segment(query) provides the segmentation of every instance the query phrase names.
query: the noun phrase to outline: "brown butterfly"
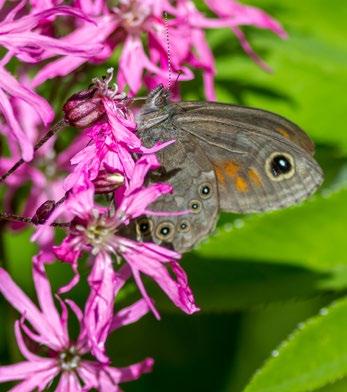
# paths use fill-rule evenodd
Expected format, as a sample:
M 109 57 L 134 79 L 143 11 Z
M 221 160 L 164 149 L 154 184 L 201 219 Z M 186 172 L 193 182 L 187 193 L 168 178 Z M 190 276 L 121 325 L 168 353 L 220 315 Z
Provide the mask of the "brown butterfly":
M 189 215 L 164 217 L 150 216 L 138 219 L 134 229 L 138 240 L 155 242 L 172 248 L 179 252 L 186 252 L 214 229 L 220 211 L 248 213 L 280 209 L 302 201 L 315 191 L 323 179 L 322 170 L 313 157 L 314 145 L 310 139 L 298 126 L 278 115 L 262 110 L 226 104 L 207 102 L 186 102 L 172 103 L 169 99 L 169 92 L 162 86 L 158 86 L 149 96 L 138 117 L 138 133 L 145 147 L 152 147 L 155 143 L 176 139 L 174 143 L 157 154 L 162 167 L 161 171 L 152 175 L 149 181 L 171 183 L 174 190 L 172 194 L 162 197 L 148 208 L 154 211 L 172 211 L 191 210 Z

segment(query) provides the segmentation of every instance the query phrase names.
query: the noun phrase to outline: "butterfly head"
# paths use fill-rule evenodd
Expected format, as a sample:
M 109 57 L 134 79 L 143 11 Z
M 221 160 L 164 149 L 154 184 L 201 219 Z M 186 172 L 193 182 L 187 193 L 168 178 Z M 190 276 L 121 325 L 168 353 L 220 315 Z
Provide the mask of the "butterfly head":
M 171 102 L 169 98 L 170 96 L 170 91 L 161 84 L 151 91 L 142 108 L 137 119 L 137 121 L 139 128 L 145 128 L 147 129 L 165 120 L 169 117 L 169 106 Z

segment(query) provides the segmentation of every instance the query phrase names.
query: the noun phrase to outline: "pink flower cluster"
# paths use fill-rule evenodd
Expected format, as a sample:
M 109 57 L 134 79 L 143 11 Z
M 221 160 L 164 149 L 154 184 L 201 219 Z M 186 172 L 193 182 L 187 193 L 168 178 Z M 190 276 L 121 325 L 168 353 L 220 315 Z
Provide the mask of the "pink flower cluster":
M 149 170 L 157 169 L 159 165 L 154 153 L 172 142 L 154 146 L 151 150 L 144 148 L 134 132 L 136 126 L 131 112 L 127 109 L 125 96 L 110 88 L 113 73 L 110 69 L 105 80 L 96 79 L 88 91 L 92 91 L 92 98 L 85 99 L 86 91 L 76 94 L 65 105 L 67 120 L 74 120 L 75 108 L 85 114 L 85 105 L 93 107 L 89 125 L 84 131 L 89 139 L 89 143 L 71 159 L 73 167 L 64 184 L 65 194 L 64 200 L 59 203 L 47 203 L 36 213 L 37 221 L 41 223 L 33 239 L 38 240 L 51 230 L 51 224 L 61 219 L 69 223 L 67 236 L 59 246 L 45 246 L 33 261 L 34 279 L 42 311 L 41 319 L 47 320 L 41 322 L 37 316 L 38 310 L 31 305 L 22 307 L 18 297 L 25 297 L 3 270 L 5 286 L 1 290 L 12 305 L 22 313 L 22 321 L 16 325 L 16 337 L 21 351 L 29 362 L 22 365 L 27 370 L 14 379 L 25 379 L 20 385 L 30 384 L 39 387 L 44 381 L 47 386 L 53 378 L 61 373 L 59 385 L 69 385 L 87 390 L 93 387 L 101 390 L 110 383 L 115 385 L 121 381 L 135 379 L 141 372 L 148 371 L 152 363 L 150 359 L 132 367 L 134 375 L 128 370 L 109 368 L 110 359 L 105 352 L 105 344 L 108 336 L 115 328 L 136 321 L 151 310 L 158 319 L 159 314 L 152 300 L 147 293 L 141 276 L 146 275 L 155 281 L 177 307 L 190 314 L 198 310 L 185 273 L 178 261 L 181 255 L 152 243 L 139 242 L 119 235 L 119 230 L 138 217 L 150 213 L 146 207 L 161 196 L 171 192 L 171 186 L 161 183 L 144 186 L 145 178 Z M 88 279 L 90 290 L 83 312 L 70 301 L 59 299 L 63 313 L 58 317 L 50 294 L 43 294 L 50 292 L 43 265 L 59 260 L 71 264 L 74 274 L 74 278 L 59 290 L 59 294 L 67 293 L 79 283 L 78 262 L 84 252 L 88 257 L 88 262 L 92 267 Z M 114 312 L 114 305 L 118 292 L 133 277 L 143 297 L 127 308 Z M 21 334 L 22 330 L 31 339 L 52 349 L 54 359 L 45 360 L 44 364 L 26 346 Z M 75 344 L 68 339 L 66 303 L 73 310 L 81 324 L 81 333 Z M 105 206 L 96 202 L 96 194 L 111 194 L 111 198 Z M 82 357 L 88 352 L 98 361 L 88 367 Z M 3 381 L 11 377 L 7 367 L 0 368 L 0 378 L 3 370 Z M 43 327 L 50 319 L 56 320 L 50 328 L 37 329 L 37 321 Z M 25 319 L 35 328 L 35 334 L 25 325 Z M 55 342 L 54 337 L 48 338 L 53 331 L 62 341 Z M 74 376 L 70 377 L 71 369 Z
M 14 282 L 5 269 L 0 269 L 0 292 L 21 315 L 14 327 L 19 349 L 26 360 L 17 364 L 0 366 L 0 382 L 19 381 L 12 391 L 45 390 L 59 377 L 55 391 L 118 391 L 120 383 L 137 379 L 141 374 L 151 371 L 153 360 L 149 358 L 126 368 L 113 368 L 105 347 L 108 336 L 117 328 L 137 321 L 150 311 L 160 319 L 154 300 L 147 292 L 143 278 L 153 280 L 175 305 L 189 315 L 198 311 L 186 274 L 179 262 L 180 254 L 149 242 L 141 242 L 122 235 L 123 229 L 139 217 L 151 214 L 149 205 L 173 190 L 166 183 L 144 184 L 148 172 L 160 168 L 155 153 L 175 141 L 156 145 L 150 149 L 145 148 L 136 134 L 136 122 L 129 106 L 130 100 L 123 91 L 128 86 L 128 96 L 132 98 L 143 87 L 151 88 L 161 83 L 167 84 L 180 73 L 182 81 L 193 79 L 195 70 L 202 70 L 206 97 L 215 100 L 214 79 L 216 72 L 214 58 L 205 36 L 205 29 L 231 28 L 246 52 L 261 66 L 266 66 L 252 50 L 240 27 L 245 24 L 268 29 L 285 38 L 285 33 L 279 24 L 261 10 L 241 4 L 234 0 L 205 0 L 207 7 L 215 14 L 214 18 L 208 17 L 198 10 L 191 0 L 120 0 L 118 6 L 111 7 L 106 0 L 76 0 L 65 6 L 61 0 L 21 0 L 14 3 L 0 1 L 0 41 L 5 53 L 0 61 L 0 88 L 1 134 L 7 139 L 10 156 L 0 158 L 0 169 L 3 174 L 20 158 L 26 162 L 33 161 L 31 165 L 21 165 L 6 181 L 4 208 L 9 212 L 15 195 L 28 182 L 32 191 L 26 202 L 23 214 L 32 217 L 31 222 L 38 226 L 33 238 L 40 246 L 40 252 L 33 260 L 33 276 L 39 306 L 35 305 Z M 54 118 L 53 103 L 62 105 L 57 97 L 44 98 L 38 92 L 43 84 L 53 90 L 66 79 L 70 79 L 72 90 L 80 77 L 88 73 L 91 65 L 116 63 L 118 47 L 120 51 L 116 84 L 112 85 L 113 69 L 108 69 L 105 79 L 95 78 L 89 88 L 72 95 L 64 105 L 64 124 L 83 129 L 64 149 L 54 147 L 55 137 L 37 151 L 36 144 Z M 53 297 L 45 266 L 58 260 L 72 265 L 73 278 Z M 83 310 L 67 297 L 80 282 L 79 265 L 82 259 L 91 267 L 88 277 L 89 292 Z M 141 298 L 123 309 L 118 309 L 118 297 L 124 285 L 133 283 L 137 286 Z M 79 321 L 80 329 L 77 339 L 70 339 L 68 320 L 69 312 Z M 66 236 L 60 244 L 54 242 L 56 225 L 66 230 Z M 11 228 L 20 229 L 24 223 L 14 222 Z M 56 310 L 55 299 L 61 310 Z

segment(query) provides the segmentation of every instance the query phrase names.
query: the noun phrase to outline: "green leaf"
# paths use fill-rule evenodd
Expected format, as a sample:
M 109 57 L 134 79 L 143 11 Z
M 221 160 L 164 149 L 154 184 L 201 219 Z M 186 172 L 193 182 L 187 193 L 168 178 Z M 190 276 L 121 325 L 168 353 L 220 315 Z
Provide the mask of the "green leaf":
M 204 312 L 225 312 L 246 309 L 273 302 L 280 302 L 290 299 L 309 298 L 323 291 L 342 290 L 347 287 L 347 256 L 345 250 L 345 227 L 347 219 L 347 189 L 329 195 L 316 197 L 300 206 L 267 214 L 251 216 L 242 219 L 229 215 L 223 215 L 217 232 L 195 251 L 184 256 L 182 264 L 188 274 L 190 282 L 198 304 Z M 171 311 L 175 309 L 165 296 L 160 295 L 159 289 L 153 295 L 158 305 L 162 310 Z
M 270 303 L 310 297 L 318 295 L 321 291 L 319 287 L 327 274 L 313 271 L 300 267 L 287 265 L 278 265 L 270 263 L 251 260 L 240 261 L 235 259 L 221 258 L 202 258 L 194 254 L 184 258 L 183 266 L 189 277 L 189 281 L 197 303 L 203 313 L 224 313 L 247 309 Z M 162 311 L 171 312 L 178 311 L 157 288 L 153 293 L 156 303 Z
M 236 260 L 240 263 L 247 260 L 285 265 L 294 265 L 321 271 L 331 271 L 347 267 L 347 255 L 345 251 L 345 245 L 346 239 L 345 230 L 347 218 L 347 188 L 338 192 L 324 196 L 317 196 L 299 206 L 271 213 L 251 216 L 242 219 L 238 219 L 232 223 L 226 223 L 218 229 L 216 234 L 199 247 L 197 251 L 198 256 L 214 259 L 219 258 Z
M 343 378 L 343 379 L 337 381 L 331 384 L 329 384 L 323 387 L 316 391 L 317 392 L 346 392 L 347 388 L 347 378 Z
M 282 303 L 272 304 L 242 313 L 240 320 L 240 330 L 237 336 L 238 345 L 232 362 L 230 366 L 226 383 L 223 391 L 239 392 L 243 390 L 255 372 L 265 361 L 269 356 L 273 349 L 279 345 L 297 326 L 300 322 L 316 315 L 318 311 L 332 301 L 332 296 L 329 301 L 327 296 L 320 296 L 309 300 L 293 301 L 287 301 Z
M 257 373 L 243 392 L 301 392 L 314 390 L 347 375 L 347 335 L 346 331 L 347 319 L 347 297 L 321 310 L 319 315 L 310 319 L 306 323 L 302 323 L 298 329 L 273 352 L 271 357 Z

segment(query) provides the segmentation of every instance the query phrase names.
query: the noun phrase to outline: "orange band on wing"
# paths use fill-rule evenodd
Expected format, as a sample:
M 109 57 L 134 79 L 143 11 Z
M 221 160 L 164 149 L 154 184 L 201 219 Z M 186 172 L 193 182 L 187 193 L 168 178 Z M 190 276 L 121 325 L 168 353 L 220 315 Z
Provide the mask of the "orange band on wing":
M 240 165 L 237 163 L 233 161 L 226 161 L 228 162 L 223 162 L 223 166 L 225 171 L 227 175 L 231 177 L 235 177 L 240 169 Z
M 234 161 L 230 160 L 231 161 L 226 161 L 218 162 L 218 164 L 214 164 L 214 169 L 216 174 L 217 180 L 219 185 L 225 186 L 227 177 L 229 177 L 233 182 L 237 191 L 240 192 L 248 192 L 249 188 L 249 184 L 245 178 L 239 174 L 241 168 L 240 164 Z M 249 176 L 253 175 L 253 181 L 258 181 L 259 184 L 262 184 L 259 176 L 255 170 L 253 170 L 251 175 L 249 171 Z
M 290 135 L 288 131 L 284 128 L 282 127 L 278 127 L 277 126 L 276 131 L 279 133 L 284 137 L 287 139 L 290 139 Z
M 243 177 L 239 176 L 237 176 L 235 180 L 235 184 L 236 188 L 239 192 L 247 192 L 248 190 L 248 185 L 246 181 Z
M 258 172 L 255 168 L 251 167 L 248 171 L 248 175 L 254 185 L 258 186 L 258 187 L 262 185 L 262 181 L 260 176 Z
M 216 175 L 218 183 L 223 185 L 224 187 L 225 183 L 225 178 L 222 170 L 220 166 L 214 165 L 214 168 Z

